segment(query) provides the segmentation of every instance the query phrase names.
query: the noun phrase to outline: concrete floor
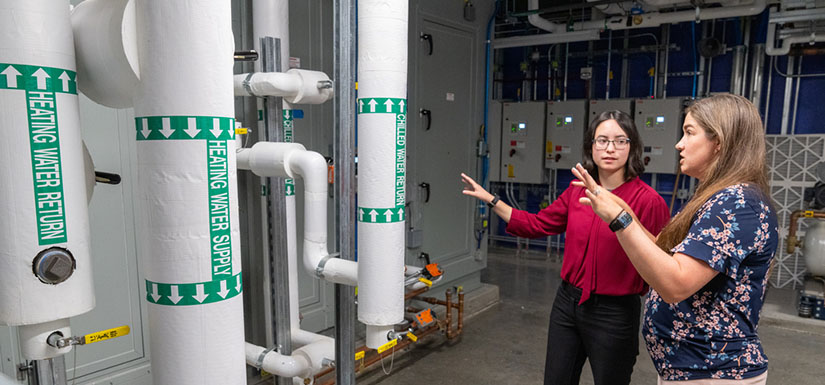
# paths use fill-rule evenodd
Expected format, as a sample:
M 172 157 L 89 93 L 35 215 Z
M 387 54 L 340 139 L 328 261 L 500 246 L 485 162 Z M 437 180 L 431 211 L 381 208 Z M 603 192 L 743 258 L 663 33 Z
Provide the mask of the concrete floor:
M 390 375 L 385 375 L 380 367 L 358 377 L 357 384 L 392 384 L 405 385 L 438 384 L 470 385 L 491 384 L 538 384 L 542 382 L 549 313 L 559 280 L 560 262 L 546 260 L 542 254 L 530 254 L 525 257 L 516 257 L 514 249 L 491 249 L 488 260 L 488 268 L 482 273 L 482 280 L 500 287 L 500 302 L 465 321 L 464 334 L 460 341 L 450 346 L 441 338 L 432 338 L 424 345 L 394 359 Z M 768 384 L 825 385 L 825 321 L 798 318 L 795 314 L 795 293 L 791 290 L 770 289 L 760 324 L 759 333 L 770 361 Z M 633 375 L 632 384 L 655 384 L 657 375 L 640 338 L 640 351 Z M 585 364 L 580 384 L 593 384 L 590 368 Z M 390 370 L 390 359 L 385 359 L 385 369 Z

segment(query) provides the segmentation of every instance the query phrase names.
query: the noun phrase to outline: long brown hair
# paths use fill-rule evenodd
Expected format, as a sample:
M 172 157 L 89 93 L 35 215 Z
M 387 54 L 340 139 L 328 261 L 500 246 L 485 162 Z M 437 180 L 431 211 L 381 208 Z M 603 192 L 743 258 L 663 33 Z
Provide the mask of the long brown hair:
M 730 94 L 721 94 L 699 100 L 689 106 L 686 110 L 703 130 L 708 138 L 719 145 L 719 151 L 707 168 L 693 196 L 676 216 L 662 230 L 657 240 L 657 245 L 667 252 L 682 241 L 686 236 L 697 212 L 706 201 L 724 188 L 741 183 L 749 183 L 759 188 L 766 197 L 770 197 L 766 163 L 766 146 L 762 123 L 758 111 L 752 103 L 743 97 Z
M 632 118 L 627 114 L 619 110 L 605 111 L 598 115 L 589 125 L 584 135 L 583 149 L 584 153 L 583 160 L 583 166 L 594 179 L 598 183 L 598 168 L 593 160 L 593 153 L 592 148 L 597 128 L 602 122 L 609 120 L 615 120 L 630 141 L 630 149 L 627 161 L 624 168 L 624 181 L 626 182 L 640 175 L 644 172 L 644 164 L 642 160 L 642 152 L 643 144 L 639 133 Z

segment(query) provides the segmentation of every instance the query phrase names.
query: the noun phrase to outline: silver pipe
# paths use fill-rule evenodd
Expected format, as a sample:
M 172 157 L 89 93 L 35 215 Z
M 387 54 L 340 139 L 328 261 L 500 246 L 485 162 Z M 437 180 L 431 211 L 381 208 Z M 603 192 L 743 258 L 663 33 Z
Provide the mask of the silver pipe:
M 732 55 L 730 87 L 729 92 L 733 94 L 741 95 L 742 79 L 742 63 L 744 60 L 745 47 L 741 45 L 733 47 Z
M 706 59 L 700 55 L 698 68 L 699 74 L 697 75 L 696 86 L 696 97 L 701 97 L 704 91 L 704 82 L 705 74 Z M 702 25 L 701 38 L 706 39 L 709 27 L 707 22 Z
M 769 18 L 770 23 L 782 24 L 796 22 L 800 21 L 819 20 L 825 19 L 825 9 L 819 8 L 813 8 L 815 9 L 810 9 L 787 11 L 772 13 Z
M 664 60 L 665 66 L 663 76 L 663 85 L 662 98 L 666 98 L 667 96 L 668 70 L 669 72 L 669 53 L 670 31 L 670 24 L 665 24 L 663 27 L 663 32 L 666 36 L 665 43 L 665 56 Z
M 285 193 L 285 178 L 268 178 L 269 192 L 267 201 L 269 221 L 269 236 L 270 282 L 276 350 L 283 355 L 291 355 L 292 351 L 289 299 L 288 248 L 287 244 L 288 238 L 285 230 L 287 227 Z M 264 122 L 268 142 L 284 142 L 284 137 L 282 109 L 283 102 L 281 97 L 266 97 L 264 101 Z M 280 39 L 271 37 L 262 37 L 260 41 L 261 51 L 261 64 L 262 72 L 280 72 L 282 67 Z M 276 381 L 278 385 L 291 385 L 292 378 L 278 377 Z
M 707 59 L 707 67 L 706 84 L 704 90 L 704 95 L 709 95 L 711 91 L 711 78 L 713 66 L 713 57 Z M 716 20 L 714 19 L 711 23 L 711 27 L 710 36 L 713 37 L 715 36 L 715 32 Z
M 751 85 L 748 97 L 754 104 L 759 111 L 761 99 L 763 78 L 765 51 L 765 44 L 757 44 L 753 46 L 752 55 L 752 62 Z
M 771 98 L 772 82 L 773 76 L 773 65 L 775 62 L 776 56 L 770 56 L 770 67 L 768 73 L 768 82 L 766 90 L 766 96 L 764 118 L 764 126 L 766 133 L 767 131 L 768 119 L 769 115 Z
M 565 59 L 564 80 L 564 87 L 563 85 L 564 91 L 564 96 L 563 100 L 567 101 L 567 95 L 568 77 L 568 73 L 569 51 L 569 43 L 565 43 Z
M 355 260 L 355 161 L 355 111 L 353 107 L 356 103 L 355 82 L 356 57 L 355 52 L 355 0 L 334 0 L 334 35 L 333 42 L 334 68 L 333 73 L 335 84 L 334 119 L 335 144 L 334 151 L 334 164 L 336 168 L 337 187 L 335 200 L 337 211 L 335 226 L 336 239 L 340 258 L 344 260 Z M 336 385 L 355 385 L 354 334 L 356 314 L 355 303 L 355 288 L 347 285 L 335 284 L 335 349 Z
M 788 125 L 789 123 L 788 118 L 790 107 L 793 82 L 793 78 L 786 78 L 785 82 L 785 86 L 783 104 L 783 108 L 781 124 L 781 129 L 780 133 L 784 135 L 788 134 Z M 795 63 L 795 56 L 788 56 L 787 69 L 788 73 L 793 74 L 793 67 Z
M 626 52 L 629 47 L 629 30 L 625 30 L 624 33 L 623 43 L 623 47 L 624 51 L 622 55 L 622 67 L 620 87 L 620 98 L 627 98 L 628 74 L 628 56 Z
M 747 58 L 751 53 L 750 44 L 751 18 L 743 18 L 744 32 L 742 35 L 743 37 L 744 52 L 742 58 L 741 68 L 741 72 L 740 88 L 738 91 L 738 95 L 745 95 L 745 91 L 747 88 L 748 61 Z
M 610 77 L 611 65 L 612 43 L 612 30 L 608 30 L 608 51 L 607 58 L 606 81 L 606 89 L 605 100 L 609 100 L 610 96 Z
M 798 100 L 800 84 L 800 77 L 795 78 L 796 81 L 794 95 L 793 99 L 794 103 L 793 108 L 791 128 L 790 133 L 792 134 L 796 134 L 796 125 L 798 104 Z M 802 71 L 802 63 L 804 56 L 800 56 L 797 63 L 797 68 L 796 73 L 801 75 Z

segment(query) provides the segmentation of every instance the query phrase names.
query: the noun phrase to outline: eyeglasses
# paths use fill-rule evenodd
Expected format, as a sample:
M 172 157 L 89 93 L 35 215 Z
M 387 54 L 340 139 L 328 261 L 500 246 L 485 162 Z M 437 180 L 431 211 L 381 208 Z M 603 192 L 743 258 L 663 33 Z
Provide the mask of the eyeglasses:
M 603 137 L 599 137 L 594 140 L 595 148 L 598 150 L 603 150 L 607 149 L 608 145 L 611 143 L 613 143 L 615 150 L 623 150 L 628 146 L 630 142 L 630 138 L 618 138 L 613 140 L 609 140 Z

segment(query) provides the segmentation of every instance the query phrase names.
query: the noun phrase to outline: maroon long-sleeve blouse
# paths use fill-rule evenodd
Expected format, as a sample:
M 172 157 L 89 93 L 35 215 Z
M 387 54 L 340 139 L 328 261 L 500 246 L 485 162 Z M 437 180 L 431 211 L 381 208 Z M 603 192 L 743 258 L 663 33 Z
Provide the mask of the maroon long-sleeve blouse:
M 565 247 L 561 273 L 562 279 L 583 290 L 580 304 L 585 302 L 592 293 L 615 296 L 647 293 L 648 287 L 631 263 L 615 235 L 604 221 L 595 214 L 592 209 L 579 203 L 579 198 L 585 197 L 585 188 L 571 185 L 550 205 L 536 214 L 531 214 L 521 210 L 513 209 L 510 221 L 506 229 L 508 233 L 519 237 L 534 238 L 556 234 L 566 233 Z M 612 193 L 624 200 L 634 211 L 642 225 L 655 236 L 669 220 L 669 213 L 663 198 L 650 187 L 637 177 L 615 188 Z

